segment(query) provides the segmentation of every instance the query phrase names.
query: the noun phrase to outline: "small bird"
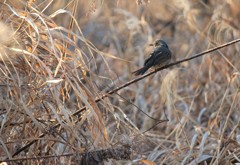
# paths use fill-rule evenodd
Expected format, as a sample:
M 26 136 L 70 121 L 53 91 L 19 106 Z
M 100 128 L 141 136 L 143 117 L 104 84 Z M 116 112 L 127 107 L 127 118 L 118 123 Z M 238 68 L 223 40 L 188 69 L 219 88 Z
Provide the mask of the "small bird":
M 135 76 L 139 75 L 143 75 L 148 69 L 152 67 L 156 69 L 157 68 L 167 65 L 171 60 L 172 54 L 168 47 L 168 45 L 162 40 L 157 40 L 153 43 L 155 44 L 150 44 L 150 46 L 154 46 L 154 49 L 150 55 L 150 57 L 145 60 L 144 65 L 143 67 L 131 73 L 134 74 Z

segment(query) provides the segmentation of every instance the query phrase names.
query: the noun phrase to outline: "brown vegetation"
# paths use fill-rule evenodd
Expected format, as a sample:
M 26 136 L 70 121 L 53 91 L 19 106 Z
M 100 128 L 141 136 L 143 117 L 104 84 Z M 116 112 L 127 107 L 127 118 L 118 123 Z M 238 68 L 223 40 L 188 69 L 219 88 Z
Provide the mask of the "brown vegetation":
M 240 162 L 240 131 L 239 127 L 240 105 L 239 89 L 240 79 L 239 69 L 240 43 L 235 43 L 202 56 L 164 69 L 159 72 L 153 72 L 141 78 L 135 79 L 131 72 L 142 66 L 151 49 L 148 45 L 156 39 L 162 39 L 167 42 L 174 56 L 173 62 L 190 57 L 198 53 L 217 46 L 240 38 L 240 2 L 232 0 L 225 1 L 215 0 L 184 1 L 176 0 L 161 1 L 157 0 L 139 0 L 135 1 L 119 0 L 95 0 L 85 1 L 81 0 L 69 1 L 65 0 L 27 1 L 2 0 L 0 4 L 1 11 L 0 30 L 0 151 L 0 161 L 8 163 L 39 164 L 69 164 L 73 163 L 86 164 L 122 164 L 131 163 L 154 164 L 223 164 Z

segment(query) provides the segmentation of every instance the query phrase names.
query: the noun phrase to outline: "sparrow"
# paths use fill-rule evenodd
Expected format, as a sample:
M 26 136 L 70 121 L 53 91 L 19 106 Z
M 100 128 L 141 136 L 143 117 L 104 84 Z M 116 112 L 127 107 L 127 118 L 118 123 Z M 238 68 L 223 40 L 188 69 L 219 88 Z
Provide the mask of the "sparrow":
M 139 75 L 143 75 L 148 69 L 152 67 L 156 69 L 162 67 L 166 65 L 171 61 L 172 55 L 171 51 L 169 49 L 167 44 L 162 40 L 157 40 L 152 44 L 150 44 L 150 46 L 154 46 L 154 50 L 150 53 L 150 57 L 149 57 L 145 60 L 144 65 L 143 67 L 131 73 L 134 74 L 135 76 Z

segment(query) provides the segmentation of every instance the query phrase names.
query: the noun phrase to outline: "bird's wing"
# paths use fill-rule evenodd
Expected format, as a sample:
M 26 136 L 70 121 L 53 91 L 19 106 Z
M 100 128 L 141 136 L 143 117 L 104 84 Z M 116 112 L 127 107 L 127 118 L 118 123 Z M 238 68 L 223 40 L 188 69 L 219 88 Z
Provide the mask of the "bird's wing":
M 167 49 L 163 47 L 158 47 L 160 48 L 157 48 L 151 53 L 149 58 L 145 60 L 144 66 L 146 66 L 150 67 L 163 64 L 163 66 L 165 62 L 169 61 L 170 58 L 171 60 L 171 52 Z
M 152 65 L 157 65 L 165 63 L 167 60 L 168 62 L 170 58 L 171 60 L 171 52 L 167 49 L 161 49 L 161 51 L 159 50 L 160 51 L 156 51 L 156 53 L 154 55 L 155 59 L 154 57 L 155 61 L 154 59 L 154 64 Z
M 150 56 L 145 60 L 144 65 L 145 66 L 150 64 L 152 60 L 150 59 L 153 59 L 154 55 L 156 52 L 156 50 L 153 50 L 150 54 Z
M 161 55 L 162 53 L 163 52 L 158 50 L 160 49 L 155 49 L 155 50 L 151 52 L 150 57 L 147 58 L 144 63 L 144 66 L 151 66 L 155 65 L 156 59 L 157 58 L 159 57 L 157 56 L 163 56 Z

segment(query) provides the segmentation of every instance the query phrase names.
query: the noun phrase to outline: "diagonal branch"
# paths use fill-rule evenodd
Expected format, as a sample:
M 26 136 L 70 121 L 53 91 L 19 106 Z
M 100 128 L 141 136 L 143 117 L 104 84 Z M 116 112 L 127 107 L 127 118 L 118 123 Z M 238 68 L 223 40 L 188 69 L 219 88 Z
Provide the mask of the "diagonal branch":
M 183 62 L 189 61 L 193 59 L 207 54 L 208 53 L 212 52 L 217 50 L 228 46 L 234 44 L 238 42 L 240 42 L 240 39 L 235 39 L 237 40 L 234 40 L 216 47 L 212 48 L 197 54 L 191 57 L 169 64 L 163 67 L 157 69 L 146 74 L 136 78 L 110 91 L 95 99 L 95 102 L 98 102 L 103 99 L 109 96 L 126 87 L 149 76 L 160 71 L 165 69 Z M 17 150 L 12 156 L 13 157 L 17 155 L 22 151 L 28 148 L 33 144 L 39 140 L 33 140 Z M 76 116 L 78 115 L 87 109 L 87 107 L 85 106 L 83 107 L 71 115 L 72 116 Z M 59 127 L 60 125 L 60 123 L 59 123 L 54 126 L 53 126 L 49 132 Z M 47 133 L 43 133 L 38 137 L 40 138 L 44 137 Z
M 95 100 L 95 102 L 98 102 L 103 99 L 107 97 L 112 94 L 113 94 L 122 89 L 130 85 L 147 77 L 155 73 L 170 67 L 178 64 L 181 63 L 192 60 L 193 59 L 207 54 L 208 53 L 212 52 L 217 50 L 228 46 L 234 44 L 238 42 L 240 42 L 240 39 L 237 39 L 232 41 L 221 45 L 207 50 L 197 54 L 191 57 L 182 60 L 176 61 L 178 62 L 171 63 L 163 67 L 157 69 L 146 74 L 136 78 L 108 92 Z M 86 110 L 86 107 L 84 107 L 74 113 L 71 115 L 75 116 L 82 112 Z

